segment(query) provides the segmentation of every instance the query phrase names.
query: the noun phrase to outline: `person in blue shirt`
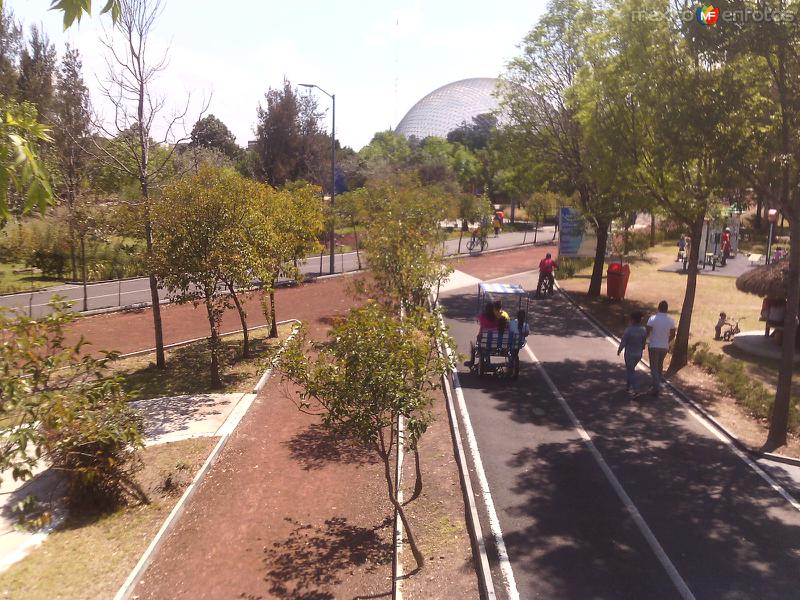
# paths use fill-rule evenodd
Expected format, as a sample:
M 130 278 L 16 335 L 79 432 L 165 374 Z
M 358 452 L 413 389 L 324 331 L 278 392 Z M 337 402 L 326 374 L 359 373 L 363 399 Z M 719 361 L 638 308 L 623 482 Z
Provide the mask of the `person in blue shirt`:
M 624 351 L 624 357 L 627 375 L 627 380 L 626 391 L 632 392 L 636 393 L 636 378 L 635 373 L 636 367 L 641 360 L 646 343 L 648 335 L 646 328 L 642 325 L 643 315 L 640 311 L 634 311 L 630 317 L 630 324 L 626 329 L 621 340 L 618 350 L 618 355 Z

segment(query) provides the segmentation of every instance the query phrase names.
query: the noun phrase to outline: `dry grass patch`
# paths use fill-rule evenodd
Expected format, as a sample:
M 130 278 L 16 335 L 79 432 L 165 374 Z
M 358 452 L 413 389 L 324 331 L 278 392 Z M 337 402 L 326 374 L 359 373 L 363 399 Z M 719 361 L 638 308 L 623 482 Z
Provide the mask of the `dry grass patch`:
M 155 354 L 150 354 L 122 359 L 111 364 L 113 372 L 122 376 L 124 381 L 123 386 L 131 400 L 214 392 L 223 393 L 250 392 L 268 366 L 278 348 L 292 330 L 292 324 L 279 325 L 278 338 L 269 338 L 269 329 L 265 327 L 250 332 L 250 357 L 242 358 L 242 333 L 223 336 L 221 354 L 223 388 L 211 389 L 209 372 L 210 356 L 207 341 L 202 341 L 186 346 L 167 351 L 167 368 L 162 371 L 154 367 Z
M 128 507 L 111 513 L 73 512 L 57 530 L 53 532 L 38 549 L 0 575 L 0 597 L 30 600 L 92 600 L 100 598 L 112 598 L 140 557 L 215 444 L 217 438 L 200 438 L 150 447 L 142 451 L 143 467 L 136 479 L 150 497 L 151 504 Z

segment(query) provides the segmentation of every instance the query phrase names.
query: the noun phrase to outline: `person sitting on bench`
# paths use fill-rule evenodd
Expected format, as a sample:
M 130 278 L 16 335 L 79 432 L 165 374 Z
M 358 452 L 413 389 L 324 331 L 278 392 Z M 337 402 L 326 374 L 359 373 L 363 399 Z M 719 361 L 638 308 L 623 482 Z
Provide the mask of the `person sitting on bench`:
M 497 331 L 498 327 L 498 318 L 494 306 L 491 302 L 487 302 L 482 312 L 478 316 L 479 329 L 478 336 L 479 338 L 482 333 L 490 331 Z

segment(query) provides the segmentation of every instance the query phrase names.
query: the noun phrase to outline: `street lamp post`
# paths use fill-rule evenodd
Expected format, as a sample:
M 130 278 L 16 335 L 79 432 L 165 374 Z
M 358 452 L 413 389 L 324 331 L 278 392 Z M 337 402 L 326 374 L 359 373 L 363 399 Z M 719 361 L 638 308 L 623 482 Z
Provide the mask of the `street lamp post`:
M 331 94 L 315 84 L 300 84 L 301 87 L 310 88 L 315 88 L 330 97 L 332 101 L 332 130 L 331 135 L 332 139 L 331 150 L 331 216 L 329 236 L 330 270 L 330 274 L 335 274 L 335 219 L 334 214 L 336 189 L 335 191 L 336 179 L 335 167 L 336 153 L 335 128 L 335 115 L 336 105 L 335 94 Z
M 770 264 L 771 256 L 771 249 L 773 237 L 774 226 L 777 220 L 778 215 L 778 211 L 775 209 L 770 209 L 768 212 L 768 219 L 770 223 L 769 232 L 768 244 L 767 249 L 766 264 Z

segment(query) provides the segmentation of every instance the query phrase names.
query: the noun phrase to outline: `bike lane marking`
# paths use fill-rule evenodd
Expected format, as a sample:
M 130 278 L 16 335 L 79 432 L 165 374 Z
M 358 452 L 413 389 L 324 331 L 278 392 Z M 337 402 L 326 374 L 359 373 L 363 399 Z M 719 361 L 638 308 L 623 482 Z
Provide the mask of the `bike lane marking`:
M 479 482 L 482 498 L 487 510 L 490 527 L 497 549 L 500 569 L 503 576 L 505 590 L 510 600 L 519 600 L 519 593 L 511 564 L 509 558 L 496 508 L 494 504 L 478 446 L 477 439 L 471 421 L 457 371 L 453 371 L 453 385 L 461 418 L 463 422 L 472 459 Z
M 671 393 L 667 394 L 684 408 L 700 424 L 722 442 L 738 457 L 757 474 L 776 492 L 782 497 L 796 510 L 800 513 L 800 502 L 795 498 L 769 474 L 750 458 L 704 416 L 676 394 Z M 559 288 L 560 293 L 564 296 L 570 306 L 584 320 L 589 323 L 600 336 L 617 349 L 619 342 L 606 332 L 590 317 L 580 308 Z M 649 373 L 649 365 L 642 361 L 636 366 L 640 372 Z
M 585 429 L 530 347 L 526 345 L 525 350 L 535 366 L 544 379 L 552 393 L 570 420 L 606 478 L 630 515 L 632 519 L 659 561 L 683 600 L 694 600 L 694 596 L 686 583 L 666 553 L 658 540 L 594 443 L 591 437 Z

